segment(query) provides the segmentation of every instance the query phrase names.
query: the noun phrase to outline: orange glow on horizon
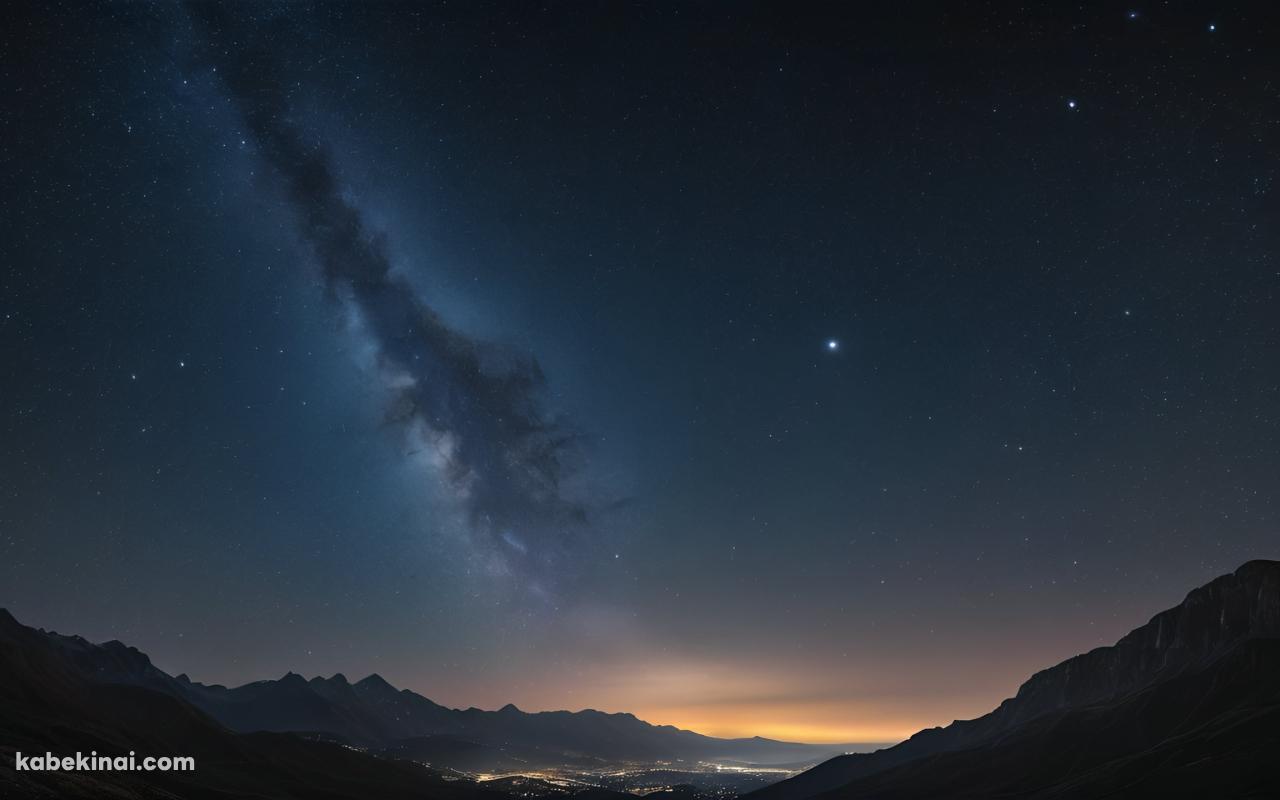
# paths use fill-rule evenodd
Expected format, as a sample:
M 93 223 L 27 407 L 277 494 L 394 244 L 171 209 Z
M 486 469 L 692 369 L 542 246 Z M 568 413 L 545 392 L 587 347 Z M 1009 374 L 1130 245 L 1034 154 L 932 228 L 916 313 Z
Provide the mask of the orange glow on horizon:
M 775 720 L 763 720 L 739 723 L 693 718 L 685 719 L 677 717 L 669 719 L 646 719 L 654 725 L 672 725 L 679 728 L 718 738 L 748 738 L 756 736 L 774 740 L 818 744 L 889 745 L 903 740 L 927 726 L 911 727 L 866 727 L 825 725 L 782 722 Z
M 774 740 L 820 744 L 892 744 L 903 740 L 931 724 L 902 720 L 879 719 L 859 721 L 844 708 L 830 707 L 818 710 L 804 704 L 782 708 L 776 706 L 709 709 L 704 708 L 686 709 L 666 708 L 635 712 L 636 716 L 654 725 L 668 725 L 719 738 L 748 738 L 757 736 Z
M 974 648 L 955 652 L 946 659 L 925 658 L 914 653 L 850 661 L 839 671 L 823 669 L 818 662 L 800 658 L 747 661 L 666 653 L 657 658 L 648 653 L 630 653 L 578 664 L 574 670 L 521 675 L 524 692 L 512 692 L 507 676 L 473 674 L 453 691 L 469 705 L 495 708 L 512 701 L 525 712 L 593 709 L 607 713 L 626 712 L 649 724 L 670 726 L 720 738 L 762 737 L 781 741 L 848 746 L 852 752 L 901 742 L 920 731 L 983 715 L 1014 693 L 1029 668 L 1017 659 L 1005 659 L 996 670 L 983 661 L 984 651 Z M 1029 656 L 1022 661 L 1045 664 L 1051 657 Z M 432 698 L 449 702 L 453 697 Z

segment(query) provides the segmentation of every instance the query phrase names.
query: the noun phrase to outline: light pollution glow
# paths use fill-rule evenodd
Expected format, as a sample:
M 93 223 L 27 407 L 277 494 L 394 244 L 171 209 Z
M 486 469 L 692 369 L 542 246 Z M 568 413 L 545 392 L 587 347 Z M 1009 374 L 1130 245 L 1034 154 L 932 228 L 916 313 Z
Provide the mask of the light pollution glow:
M 938 665 L 918 676 L 916 685 L 900 672 L 896 681 L 891 678 L 892 668 L 876 676 L 865 672 L 860 680 L 843 675 L 766 673 L 718 663 L 680 663 L 594 670 L 587 668 L 556 676 L 527 676 L 522 687 L 514 690 L 514 704 L 526 711 L 594 708 L 603 711 L 624 711 L 654 725 L 669 725 L 717 737 L 736 738 L 757 736 L 788 741 L 843 744 L 880 744 L 897 742 L 923 729 L 981 715 L 1012 694 L 1023 677 L 1017 666 L 983 675 L 967 670 L 966 687 L 944 677 L 947 665 Z M 446 689 L 435 681 L 436 699 L 451 705 L 496 708 L 512 700 L 513 685 L 475 674 L 462 683 L 453 683 Z M 505 687 L 495 694 L 493 685 Z

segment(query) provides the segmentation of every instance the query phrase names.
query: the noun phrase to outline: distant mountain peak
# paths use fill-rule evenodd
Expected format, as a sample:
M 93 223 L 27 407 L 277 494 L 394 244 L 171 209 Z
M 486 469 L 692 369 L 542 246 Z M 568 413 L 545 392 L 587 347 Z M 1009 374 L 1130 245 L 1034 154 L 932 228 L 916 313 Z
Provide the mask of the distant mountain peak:
M 398 690 L 377 673 L 372 673 L 354 684 L 354 687 L 359 690 L 376 692 L 382 694 L 399 694 Z
M 500 713 L 522 713 L 518 707 L 511 703 L 508 703 L 499 709 Z

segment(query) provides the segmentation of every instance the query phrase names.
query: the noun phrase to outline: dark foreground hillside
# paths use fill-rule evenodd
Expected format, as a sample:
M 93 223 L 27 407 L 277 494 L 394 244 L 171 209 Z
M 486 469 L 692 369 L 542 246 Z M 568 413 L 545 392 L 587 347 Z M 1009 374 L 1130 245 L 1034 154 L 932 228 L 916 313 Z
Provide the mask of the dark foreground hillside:
M 921 732 L 893 748 L 836 758 L 793 778 L 749 795 L 754 800 L 937 798 L 1280 797 L 1280 561 L 1254 561 L 1191 592 L 1181 604 L 1158 615 L 1111 646 L 1080 655 L 1032 676 L 1013 697 L 983 717 Z
M 188 800 L 251 798 L 258 800 L 346 800 L 432 798 L 443 800 L 503 800 L 508 795 L 404 761 L 382 759 L 344 746 L 281 733 L 234 734 L 185 701 L 157 689 L 98 681 L 55 636 L 18 624 L 8 613 L 0 610 L 0 798 L 181 798 Z M 14 752 L 67 754 L 84 753 L 194 756 L 198 769 L 192 773 L 16 772 Z
M 644 724 L 628 715 L 572 714 L 529 715 L 511 707 L 495 712 L 449 710 L 372 678 L 353 685 L 340 678 L 304 680 L 294 675 L 233 690 L 204 686 L 158 671 L 144 655 L 117 642 L 101 645 L 25 627 L 0 610 L 0 797 L 215 798 L 504 800 L 514 796 L 608 800 L 628 796 L 598 788 L 580 790 L 526 780 L 482 783 L 413 762 L 441 757 L 510 759 L 512 767 L 558 757 L 595 735 L 601 753 L 637 747 L 636 760 L 654 755 L 654 748 L 684 748 L 695 754 L 743 744 Z M 983 717 L 921 732 L 897 746 L 871 753 L 840 756 L 786 781 L 747 795 L 754 800 L 838 800 L 931 798 L 1280 797 L 1280 562 L 1254 561 L 1191 592 L 1184 601 L 1108 647 L 1099 648 L 1036 674 L 1011 698 Z M 193 755 L 197 772 L 118 774 L 14 771 L 14 753 Z M 473 740 L 440 735 L 405 739 L 379 756 L 333 738 L 338 729 L 372 744 L 405 732 L 387 727 L 407 714 L 418 720 L 414 725 L 463 726 Z M 314 723 L 319 733 L 237 732 L 231 728 L 258 718 Z M 748 740 L 754 752 L 783 755 L 805 746 Z M 555 754 L 538 746 L 555 742 Z

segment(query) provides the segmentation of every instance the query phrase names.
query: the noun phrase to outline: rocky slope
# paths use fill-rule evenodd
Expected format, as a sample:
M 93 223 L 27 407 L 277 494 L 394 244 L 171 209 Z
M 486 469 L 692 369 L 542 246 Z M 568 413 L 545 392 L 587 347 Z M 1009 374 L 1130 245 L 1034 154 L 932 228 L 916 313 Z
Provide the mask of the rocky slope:
M 1236 658 L 1252 669 L 1232 672 L 1235 681 L 1253 681 L 1266 698 L 1276 688 L 1280 673 L 1271 645 L 1280 635 L 1280 561 L 1253 561 L 1190 592 L 1181 604 L 1161 613 L 1111 646 L 1096 649 L 1034 674 L 1015 694 L 986 716 L 920 732 L 899 745 L 872 753 L 841 756 L 788 780 L 749 795 L 754 800 L 799 800 L 838 791 L 845 796 L 882 796 L 870 791 L 872 775 L 882 784 L 897 774 L 901 786 L 921 784 L 925 770 L 936 769 L 936 763 L 960 759 L 947 755 L 988 748 L 971 766 L 999 762 L 992 748 L 1040 741 L 1046 747 L 1064 747 L 1072 742 L 1045 735 L 1041 729 L 1071 722 L 1080 724 L 1073 736 L 1092 738 L 1104 735 L 1090 726 L 1102 728 L 1133 723 L 1129 700 L 1144 696 L 1157 707 L 1180 708 L 1166 689 L 1177 680 L 1215 682 Z M 1187 734 L 1177 727 L 1150 726 L 1127 739 L 1130 756 L 1162 745 L 1151 738 L 1160 732 L 1169 736 Z M 1234 696 L 1223 696 L 1199 710 L 1228 718 L 1243 711 L 1232 705 Z M 917 796 L 964 796 L 953 779 Z M 1107 750 L 1107 758 L 1121 758 L 1126 748 Z M 1034 767 L 1046 750 L 1023 766 Z M 876 790 L 893 796 L 886 784 Z M 1254 698 L 1264 705 L 1272 700 Z

